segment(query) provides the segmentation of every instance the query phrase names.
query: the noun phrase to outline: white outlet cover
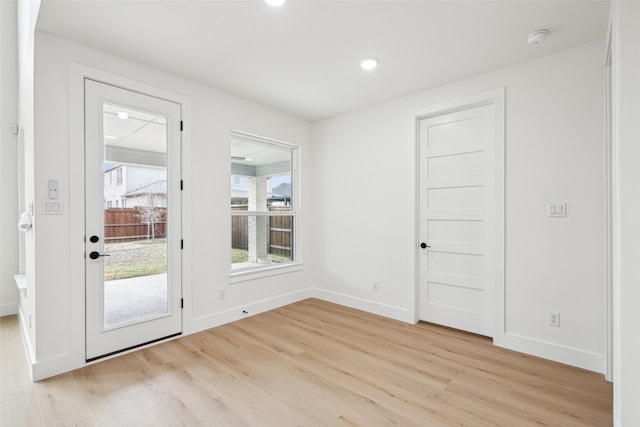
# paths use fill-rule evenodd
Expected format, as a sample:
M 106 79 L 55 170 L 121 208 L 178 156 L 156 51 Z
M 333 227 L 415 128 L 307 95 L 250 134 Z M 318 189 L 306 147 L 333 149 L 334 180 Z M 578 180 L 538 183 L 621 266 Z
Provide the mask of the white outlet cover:
M 547 323 L 549 326 L 558 327 L 560 326 L 560 313 L 558 312 L 548 312 L 548 316 Z
M 547 205 L 547 217 L 566 217 L 567 210 L 567 206 L 566 202 L 549 202 Z

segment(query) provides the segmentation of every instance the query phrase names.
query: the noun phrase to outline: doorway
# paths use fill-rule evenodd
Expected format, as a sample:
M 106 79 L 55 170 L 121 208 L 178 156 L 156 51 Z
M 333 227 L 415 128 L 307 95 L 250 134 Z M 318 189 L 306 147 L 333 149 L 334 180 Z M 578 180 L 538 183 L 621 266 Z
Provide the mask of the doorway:
M 484 99 L 480 101 L 462 101 L 436 107 L 416 117 L 418 164 L 418 204 L 417 291 L 418 319 L 490 337 L 501 337 L 504 331 L 504 165 L 503 142 L 495 99 Z
M 181 144 L 181 105 L 171 102 L 85 78 L 85 225 L 86 359 L 89 361 L 182 333 L 181 304 L 181 215 L 180 166 Z

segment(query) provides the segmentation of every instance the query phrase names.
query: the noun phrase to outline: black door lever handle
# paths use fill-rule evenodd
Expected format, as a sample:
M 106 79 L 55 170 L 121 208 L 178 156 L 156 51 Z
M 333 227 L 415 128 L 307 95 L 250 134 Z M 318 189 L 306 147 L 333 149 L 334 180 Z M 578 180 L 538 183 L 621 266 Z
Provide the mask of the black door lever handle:
M 94 260 L 99 258 L 100 257 L 111 256 L 108 254 L 100 254 L 99 252 L 95 251 L 94 251 L 89 254 L 90 259 Z
M 423 242 L 420 245 L 420 246 L 422 249 L 429 248 L 430 248 L 430 246 Z

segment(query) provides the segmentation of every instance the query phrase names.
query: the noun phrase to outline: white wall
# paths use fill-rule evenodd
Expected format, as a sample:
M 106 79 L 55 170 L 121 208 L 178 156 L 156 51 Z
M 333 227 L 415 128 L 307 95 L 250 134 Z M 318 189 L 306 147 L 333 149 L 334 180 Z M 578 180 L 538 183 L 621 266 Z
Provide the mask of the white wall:
M 230 133 L 232 129 L 293 143 L 302 147 L 302 187 L 308 184 L 310 170 L 309 155 L 310 125 L 302 120 L 114 56 L 42 33 L 36 32 L 35 103 L 35 204 L 46 198 L 47 179 L 54 178 L 59 180 L 59 197 L 69 209 L 62 216 L 36 215 L 36 250 L 37 358 L 34 374 L 38 378 L 80 366 L 84 358 L 82 340 L 83 306 L 73 303 L 83 291 L 82 221 L 77 221 L 83 210 L 82 191 L 78 191 L 77 181 L 83 178 L 74 164 L 83 160 L 72 140 L 77 129 L 70 129 L 70 116 L 82 108 L 82 101 L 70 96 L 70 86 L 77 84 L 69 75 L 70 64 L 75 63 L 171 92 L 190 99 L 190 114 L 185 119 L 191 142 L 185 148 L 185 199 L 183 218 L 186 229 L 183 271 L 185 303 L 183 330 L 189 333 L 242 317 L 243 307 L 252 314 L 309 295 L 310 277 L 306 269 L 272 277 L 229 284 L 231 228 L 229 201 L 230 151 Z M 309 236 L 310 217 L 302 217 L 299 231 Z M 311 198 L 305 197 L 304 211 L 311 212 Z M 226 299 L 218 300 L 218 288 L 226 289 Z M 305 242 L 302 249 L 306 256 L 311 250 Z
M 313 240 L 314 262 L 314 285 L 322 297 L 410 321 L 413 303 L 414 271 L 415 148 L 410 113 L 430 105 L 501 87 L 506 87 L 506 340 L 507 346 L 595 370 L 602 371 L 605 339 L 604 275 L 603 98 L 603 42 L 597 42 L 532 61 L 366 108 L 315 123 L 312 128 L 314 155 L 312 186 L 315 207 Z M 567 219 L 546 218 L 546 204 L 551 201 L 567 201 Z M 561 328 L 546 326 L 546 317 L 549 310 L 561 312 Z M 379 292 L 372 291 L 372 281 L 379 281 Z
M 1 178 L 0 195 L 0 259 L 0 316 L 17 313 L 19 294 L 12 275 L 19 273 L 18 256 L 18 232 L 16 226 L 19 214 L 18 201 L 18 137 L 10 131 L 10 125 L 18 125 L 18 80 L 17 1 L 1 1 L 0 6 L 0 52 L 0 92 L 0 174 Z
M 640 300 L 640 185 L 640 51 L 639 47 L 640 37 L 640 2 L 624 1 L 614 1 L 612 5 L 612 47 L 613 59 L 612 68 L 613 92 L 613 140 L 614 220 L 616 231 L 614 235 L 614 413 L 614 425 L 619 426 L 640 426 L 640 341 L 638 332 L 640 325 L 640 311 L 638 307 Z

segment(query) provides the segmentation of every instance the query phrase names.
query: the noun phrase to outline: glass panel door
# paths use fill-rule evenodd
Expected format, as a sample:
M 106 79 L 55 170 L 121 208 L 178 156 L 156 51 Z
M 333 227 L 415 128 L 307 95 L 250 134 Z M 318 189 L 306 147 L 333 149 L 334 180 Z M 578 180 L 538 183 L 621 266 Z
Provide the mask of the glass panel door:
M 180 106 L 167 101 L 86 79 L 85 86 L 85 135 L 86 273 L 87 360 L 91 360 L 181 332 L 180 239 Z

